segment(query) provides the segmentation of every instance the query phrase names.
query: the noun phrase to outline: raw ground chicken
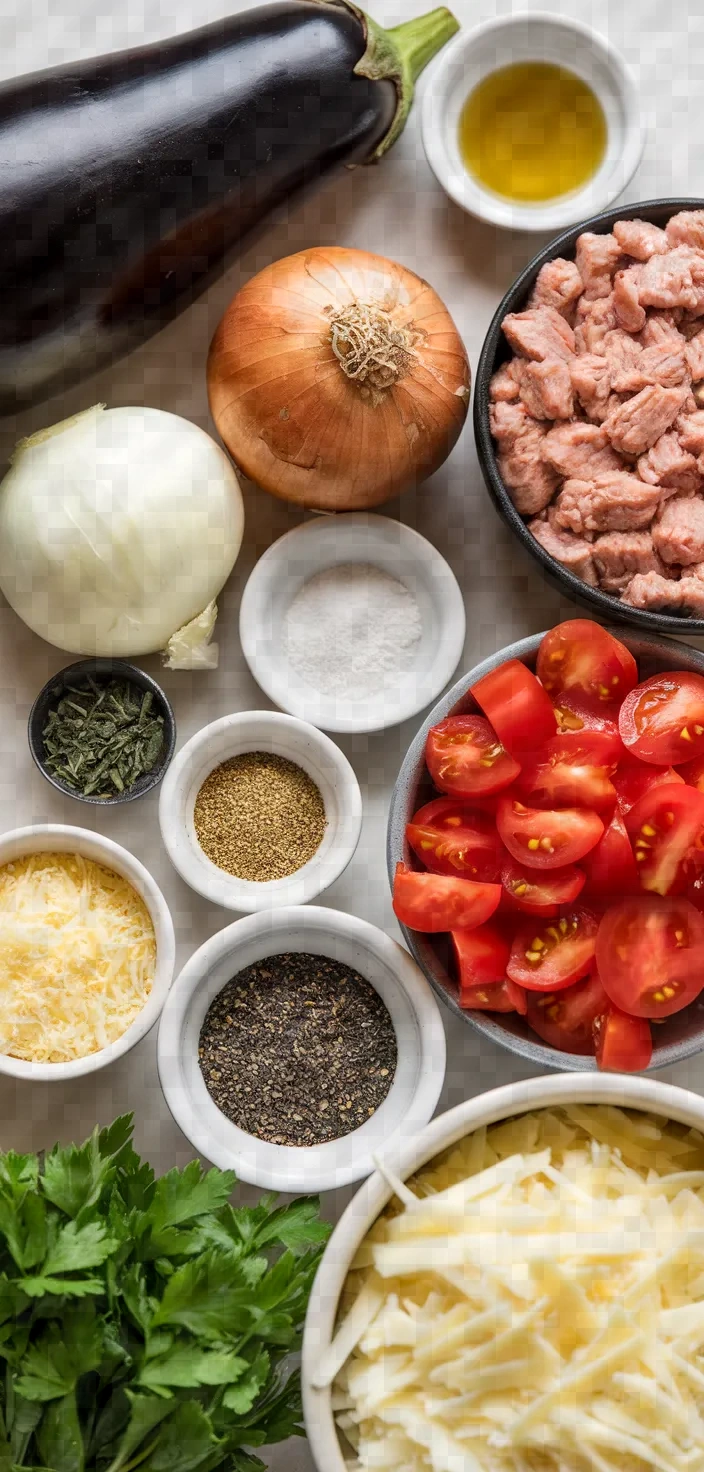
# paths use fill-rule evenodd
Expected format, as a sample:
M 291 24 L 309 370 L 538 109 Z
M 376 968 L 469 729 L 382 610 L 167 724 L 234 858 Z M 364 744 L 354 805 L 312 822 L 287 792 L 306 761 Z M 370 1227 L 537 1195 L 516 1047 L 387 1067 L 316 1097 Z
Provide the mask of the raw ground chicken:
M 641 220 L 617 221 L 610 235 L 582 234 L 577 241 L 575 261 L 557 259 L 542 266 L 526 310 L 506 316 L 502 330 L 515 355 L 495 372 L 490 385 L 490 425 L 497 447 L 497 465 L 516 507 L 545 551 L 584 581 L 638 608 L 704 617 L 704 209 L 677 213 L 663 229 Z

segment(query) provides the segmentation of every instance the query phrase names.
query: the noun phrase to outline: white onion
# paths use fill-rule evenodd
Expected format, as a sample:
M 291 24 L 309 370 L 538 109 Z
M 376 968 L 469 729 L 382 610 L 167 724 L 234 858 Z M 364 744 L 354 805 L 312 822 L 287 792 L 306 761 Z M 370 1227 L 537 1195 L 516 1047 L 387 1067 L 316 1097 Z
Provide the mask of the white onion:
M 113 656 L 142 655 L 163 649 L 172 636 L 211 605 L 230 574 L 241 545 L 244 520 L 242 498 L 237 476 L 226 455 L 203 430 L 181 417 L 152 408 L 126 407 L 106 410 L 100 405 L 21 442 L 0 489 L 0 588 L 14 610 L 32 630 L 53 645 L 74 653 Z

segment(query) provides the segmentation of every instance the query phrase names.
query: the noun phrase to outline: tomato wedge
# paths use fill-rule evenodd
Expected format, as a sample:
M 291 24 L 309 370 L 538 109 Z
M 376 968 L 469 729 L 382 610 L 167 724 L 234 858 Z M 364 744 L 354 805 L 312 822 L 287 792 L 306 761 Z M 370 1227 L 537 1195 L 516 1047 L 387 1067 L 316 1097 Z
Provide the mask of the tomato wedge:
M 680 765 L 677 770 L 677 774 L 685 783 L 696 788 L 701 791 L 704 791 L 704 755 L 692 761 Z
M 597 965 L 604 989 L 615 1007 L 637 1017 L 664 1018 L 684 1008 L 699 995 L 704 985 L 704 916 L 684 897 L 663 898 L 653 895 L 642 895 L 623 900 L 606 911 L 599 926 L 596 950 Z
M 521 661 L 513 659 L 498 667 L 472 687 L 472 694 L 488 718 L 506 750 L 519 759 L 524 752 L 537 750 L 547 740 L 556 734 L 557 724 L 551 701 L 533 673 Z
M 537 658 L 537 675 L 546 691 L 554 697 L 569 692 L 590 706 L 598 708 L 618 705 L 639 680 L 636 661 L 624 645 L 604 628 L 590 620 L 577 619 L 563 622 L 549 631 L 542 640 Z
M 620 757 L 625 756 L 625 748 L 621 739 L 618 726 L 618 707 L 608 707 L 604 710 L 600 709 L 591 709 L 573 692 L 562 692 L 557 696 L 554 709 L 559 733 L 566 733 L 590 730 L 609 734 L 613 739 L 615 748 L 619 750 Z
M 527 1009 L 526 994 L 521 987 L 506 978 L 501 982 L 464 988 L 459 995 L 460 1006 L 466 1009 L 505 1013 L 516 1012 L 525 1015 Z
M 625 745 L 629 751 L 644 761 L 663 766 L 684 764 L 704 753 L 704 676 L 684 671 L 675 671 L 657 675 L 640 684 L 626 696 L 619 715 L 619 729 Z
M 558 991 L 581 979 L 593 964 L 599 922 L 596 915 L 585 909 L 573 908 L 558 920 L 547 924 L 535 922 L 523 924 L 515 934 L 507 967 L 507 977 L 530 991 Z
M 482 882 L 495 882 L 499 880 L 504 849 L 498 836 L 493 818 L 485 813 L 479 813 L 451 798 L 441 798 L 426 805 L 416 813 L 406 828 L 406 837 L 411 848 L 428 870 L 438 874 L 454 875 Z
M 593 1026 L 595 1019 L 609 1008 L 609 1002 L 595 967 L 586 978 L 558 992 L 527 992 L 527 1019 L 534 1031 L 551 1046 L 562 1051 L 587 1056 L 594 1054 Z
M 474 928 L 490 918 L 498 906 L 502 893 L 500 885 L 479 883 L 459 878 L 412 871 L 406 864 L 397 863 L 393 893 L 393 909 L 400 922 L 410 928 L 427 933 L 445 932 L 463 928 Z
M 621 814 L 625 815 L 645 793 L 655 786 L 682 782 L 686 780 L 672 767 L 662 767 L 643 762 L 635 756 L 625 755 L 612 779 L 616 789 L 618 807 Z
M 616 770 L 622 746 L 620 739 L 603 732 L 586 730 L 582 732 L 564 733 L 551 738 L 534 758 L 523 763 L 521 772 L 514 785 L 515 793 L 535 807 L 580 806 L 613 810 L 618 795 L 610 778 Z
M 584 872 L 573 866 L 540 872 L 509 858 L 505 861 L 501 876 L 504 892 L 511 909 L 547 919 L 558 915 L 560 907 L 573 902 L 577 898 L 585 884 Z
M 639 888 L 638 874 L 630 841 L 621 815 L 616 811 L 598 843 L 581 861 L 586 877 L 585 894 L 594 898 L 612 900 L 617 892 L 630 893 Z
M 499 835 L 509 852 L 518 862 L 531 868 L 542 869 L 562 868 L 575 863 L 595 846 L 604 831 L 604 823 L 597 814 L 583 808 L 567 808 L 559 810 L 531 809 L 510 795 L 504 795 L 499 799 L 496 818 Z
M 450 716 L 430 730 L 426 744 L 426 763 L 433 782 L 440 791 L 456 797 L 469 798 L 493 794 L 507 787 L 514 781 L 520 770 L 519 764 L 503 747 L 495 731 L 484 717 L 473 715 Z
M 484 924 L 472 930 L 457 930 L 452 932 L 451 937 L 461 991 L 472 987 L 489 985 L 503 981 L 511 946 L 497 925 Z
M 633 847 L 636 867 L 641 886 L 646 890 L 663 896 L 683 892 L 704 862 L 704 793 L 680 783 L 655 786 L 645 793 L 626 815 L 625 826 Z
M 647 1019 L 626 1014 L 611 1006 L 605 1013 L 596 1017 L 594 1023 L 594 1039 L 598 1069 L 625 1072 L 637 1072 L 649 1067 L 653 1052 L 651 1028 Z

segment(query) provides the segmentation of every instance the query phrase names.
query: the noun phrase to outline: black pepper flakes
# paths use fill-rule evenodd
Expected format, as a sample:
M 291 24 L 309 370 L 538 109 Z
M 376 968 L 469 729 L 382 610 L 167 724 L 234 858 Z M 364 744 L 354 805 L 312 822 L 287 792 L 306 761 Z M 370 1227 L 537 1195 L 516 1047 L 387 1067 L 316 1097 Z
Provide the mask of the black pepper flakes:
M 237 974 L 210 1004 L 199 1038 L 199 1063 L 208 1092 L 220 1111 L 241 1129 L 273 1144 L 307 1147 L 338 1139 L 361 1126 L 382 1104 L 392 1086 L 397 1060 L 396 1037 L 389 1012 L 375 989 L 357 972 L 328 957 L 301 952 L 271 956 Z

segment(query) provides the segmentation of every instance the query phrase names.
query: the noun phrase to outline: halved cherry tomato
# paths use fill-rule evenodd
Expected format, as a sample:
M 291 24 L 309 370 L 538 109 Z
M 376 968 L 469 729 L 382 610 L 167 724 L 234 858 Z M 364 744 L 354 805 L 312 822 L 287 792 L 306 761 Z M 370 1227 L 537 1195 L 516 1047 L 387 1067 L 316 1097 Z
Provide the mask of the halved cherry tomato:
M 669 1016 L 685 1007 L 699 995 L 704 985 L 704 917 L 686 898 L 643 895 L 623 900 L 606 911 L 599 926 L 596 951 L 597 964 L 604 988 L 615 1007 L 634 1016 L 658 1019 Z
M 585 731 L 561 734 L 551 738 L 532 759 L 523 762 L 521 772 L 514 785 L 514 792 L 532 806 L 554 807 L 563 805 L 613 809 L 618 794 L 610 779 L 616 769 L 622 747 L 619 737 L 615 740 L 606 732 Z
M 462 1007 L 471 1010 L 491 1011 L 501 1013 L 517 1012 L 525 1016 L 527 1008 L 526 995 L 522 988 L 506 978 L 501 982 L 464 988 L 461 992 L 459 1000 Z
M 490 815 L 478 812 L 452 798 L 441 798 L 426 805 L 417 812 L 406 828 L 406 837 L 411 848 L 428 870 L 438 874 L 455 875 L 469 879 L 487 882 L 498 882 L 504 850 L 497 833 L 494 820 Z
M 611 902 L 617 893 L 631 893 L 639 888 L 638 875 L 630 841 L 620 814 L 616 811 L 598 843 L 581 861 L 586 877 L 585 894 L 594 899 L 605 899 Z
M 693 760 L 680 765 L 677 770 L 677 775 L 686 783 L 704 792 L 704 755 Z
M 524 752 L 537 750 L 547 740 L 556 734 L 557 724 L 551 701 L 533 673 L 521 661 L 513 659 L 498 667 L 472 687 L 471 693 L 488 718 L 506 750 L 519 759 Z
M 636 867 L 640 884 L 647 891 L 662 895 L 682 893 L 704 863 L 704 793 L 680 783 L 655 786 L 644 794 L 625 817 L 625 826 L 633 847 Z
M 575 619 L 557 625 L 544 636 L 538 653 L 537 674 L 546 691 L 555 698 L 565 692 L 575 693 L 585 704 L 596 708 L 616 707 L 638 682 L 637 662 L 624 645 L 605 629 L 591 620 Z
M 509 853 L 523 865 L 539 869 L 563 868 L 576 862 L 593 848 L 599 840 L 604 830 L 603 820 L 595 813 L 583 808 L 569 808 L 558 810 L 531 809 L 510 795 L 503 795 L 498 802 L 496 822 L 499 834 Z
M 595 1018 L 608 1009 L 609 1003 L 595 967 L 586 978 L 558 992 L 527 992 L 527 1018 L 534 1031 L 551 1046 L 562 1051 L 587 1056 L 594 1054 L 593 1027 Z
M 625 697 L 619 716 L 619 729 L 625 745 L 630 752 L 647 762 L 663 766 L 685 763 L 704 753 L 704 676 L 685 671 L 675 671 L 657 675 L 640 684 Z
M 637 757 L 627 754 L 620 762 L 612 780 L 617 792 L 617 803 L 620 813 L 625 816 L 640 798 L 654 786 L 683 782 L 682 776 L 672 767 L 662 767 L 643 762 Z
M 625 1072 L 636 1072 L 647 1068 L 652 1059 L 653 1046 L 650 1025 L 647 1019 L 626 1014 L 611 1006 L 606 1012 L 596 1017 L 593 1030 L 598 1069 Z
M 598 731 L 610 735 L 621 759 L 625 754 L 625 748 L 621 739 L 618 726 L 618 707 L 608 707 L 605 711 L 601 709 L 591 709 L 573 692 L 561 692 L 556 700 L 554 708 L 560 734 L 583 731 Z
M 498 906 L 502 893 L 500 885 L 477 883 L 459 878 L 412 871 L 406 864 L 397 863 L 393 893 L 393 909 L 400 922 L 410 928 L 427 933 L 445 932 L 463 928 L 474 928 L 489 919 Z
M 501 876 L 504 893 L 512 909 L 547 919 L 558 915 L 560 907 L 573 902 L 577 898 L 585 884 L 584 872 L 573 866 L 540 872 L 509 858 L 504 864 Z
M 593 963 L 599 922 L 595 914 L 585 909 L 577 908 L 570 910 L 559 919 L 547 924 L 539 922 L 525 923 L 515 934 L 507 967 L 507 977 L 530 991 L 558 991 L 570 985 L 584 976 Z
M 502 745 L 495 731 L 484 717 L 473 715 L 450 716 L 430 730 L 426 745 L 426 763 L 433 782 L 440 791 L 456 797 L 472 798 L 476 796 L 493 794 L 509 786 L 521 770 L 519 765 Z
M 460 1005 L 469 1009 L 525 1013 L 528 1007 L 524 991 L 506 977 L 506 966 L 510 950 L 509 942 L 495 925 L 487 924 L 472 930 L 453 931 L 451 938 L 457 964 L 460 989 Z

